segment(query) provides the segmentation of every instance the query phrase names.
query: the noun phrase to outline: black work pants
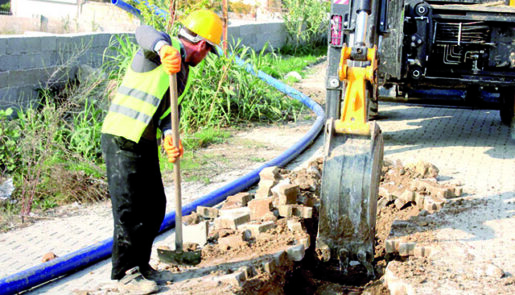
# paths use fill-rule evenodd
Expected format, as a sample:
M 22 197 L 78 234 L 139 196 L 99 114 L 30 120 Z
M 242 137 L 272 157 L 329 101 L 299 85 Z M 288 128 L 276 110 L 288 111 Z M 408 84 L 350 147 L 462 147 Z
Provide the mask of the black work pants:
M 124 276 L 126 271 L 136 266 L 144 267 L 148 266 L 153 242 L 158 233 L 165 214 L 166 206 L 166 198 L 160 171 L 157 142 L 141 139 L 139 143 L 132 142 L 121 137 L 103 134 L 101 139 L 103 156 L 105 161 L 114 222 L 114 228 L 112 258 L 112 268 L 111 279 L 118 280 Z

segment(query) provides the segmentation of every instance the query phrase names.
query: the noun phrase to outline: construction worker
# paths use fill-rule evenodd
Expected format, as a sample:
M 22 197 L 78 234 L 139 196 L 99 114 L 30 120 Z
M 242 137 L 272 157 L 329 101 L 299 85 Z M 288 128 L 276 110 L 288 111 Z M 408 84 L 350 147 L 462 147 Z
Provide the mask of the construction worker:
M 182 143 L 173 143 L 171 132 L 169 75 L 176 74 L 180 102 L 187 83 L 190 66 L 195 66 L 204 59 L 209 52 L 216 52 L 216 46 L 221 43 L 222 22 L 216 14 L 208 10 L 198 10 L 187 16 L 176 38 L 145 25 L 138 27 L 135 33 L 136 39 L 141 48 L 135 55 L 111 104 L 107 115 L 103 123 L 101 144 L 106 167 L 114 221 L 114 230 L 112 254 L 112 269 L 111 278 L 119 281 L 119 288 L 141 294 L 149 294 L 159 290 L 158 283 L 169 280 L 169 273 L 155 271 L 149 264 L 153 242 L 159 230 L 165 214 L 166 198 L 161 177 L 158 154 L 158 134 L 160 129 L 164 149 L 170 163 L 183 155 Z

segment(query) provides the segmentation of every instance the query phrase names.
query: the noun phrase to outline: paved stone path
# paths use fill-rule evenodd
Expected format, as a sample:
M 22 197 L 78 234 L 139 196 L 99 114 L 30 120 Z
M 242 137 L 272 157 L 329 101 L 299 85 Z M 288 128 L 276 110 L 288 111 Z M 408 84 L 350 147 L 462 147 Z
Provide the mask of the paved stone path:
M 500 124 L 498 111 L 421 106 L 397 103 L 380 103 L 381 118 L 378 122 L 383 131 L 385 142 L 385 159 L 401 160 L 403 164 L 424 160 L 435 164 L 440 170 L 441 180 L 461 181 L 470 194 L 494 200 L 494 210 L 502 210 L 497 217 L 503 220 L 494 227 L 488 227 L 488 220 L 484 220 L 486 235 L 477 235 L 476 243 L 478 247 L 490 247 L 484 244 L 493 243 L 501 248 L 496 250 L 495 262 L 507 273 L 515 274 L 515 251 L 513 246 L 515 221 L 515 141 L 510 139 L 509 128 Z M 26 269 L 38 264 L 44 254 L 51 251 L 61 256 L 111 237 L 112 225 L 110 208 L 108 202 L 91 207 L 89 213 L 55 220 L 41 221 L 29 227 L 5 233 L 0 236 L 0 278 Z M 91 289 L 103 284 L 112 284 L 109 278 L 111 264 L 109 259 L 69 276 L 33 290 L 27 294 L 71 294 L 75 290 Z M 171 231 L 160 237 L 156 243 L 173 243 L 173 233 Z M 321 150 L 320 138 L 312 149 Z M 454 231 L 448 230 L 447 235 L 460 235 Z M 202 188 L 191 188 L 196 193 Z M 153 260 L 157 256 L 153 252 Z M 511 247 L 507 244 L 511 240 Z

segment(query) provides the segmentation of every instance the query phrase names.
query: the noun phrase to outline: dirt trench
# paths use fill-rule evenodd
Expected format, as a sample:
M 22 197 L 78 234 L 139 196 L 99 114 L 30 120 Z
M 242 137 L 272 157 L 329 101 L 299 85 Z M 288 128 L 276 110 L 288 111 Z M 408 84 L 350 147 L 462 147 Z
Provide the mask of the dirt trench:
M 307 168 L 291 171 L 275 167 L 266 168 L 260 174 L 261 180 L 256 190 L 237 194 L 215 208 L 197 208 L 197 212 L 184 217 L 185 227 L 209 223 L 209 232 L 205 246 L 201 247 L 202 259 L 200 264 L 194 267 L 170 265 L 159 263 L 155 268 L 171 271 L 175 276 L 173 281 L 162 290 L 163 294 L 331 294 L 391 294 L 384 282 L 384 273 L 388 262 L 395 260 L 405 260 L 410 256 L 423 256 L 428 254 L 403 251 L 399 245 L 387 247 L 393 240 L 392 224 L 411 221 L 437 211 L 450 200 L 460 195 L 461 187 L 438 184 L 438 168 L 429 163 L 421 162 L 404 166 L 400 163 L 385 162 L 382 171 L 377 213 L 374 266 L 376 274 L 374 278 L 367 277 L 365 268 L 356 263 L 345 275 L 337 265 L 321 263 L 316 259 L 314 252 L 318 223 L 318 211 L 323 160 L 319 158 L 308 164 Z M 199 250 L 199 244 L 187 243 L 188 248 Z M 229 213 L 235 215 L 227 219 Z M 298 251 L 299 246 L 305 250 Z

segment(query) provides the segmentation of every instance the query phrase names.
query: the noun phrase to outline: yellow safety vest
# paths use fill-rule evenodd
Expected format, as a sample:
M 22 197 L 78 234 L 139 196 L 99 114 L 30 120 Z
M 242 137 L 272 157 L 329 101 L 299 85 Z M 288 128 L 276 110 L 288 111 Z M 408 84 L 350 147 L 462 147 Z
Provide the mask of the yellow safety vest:
M 140 73 L 133 71 L 129 65 L 125 76 L 111 104 L 108 112 L 102 126 L 102 133 L 110 134 L 126 138 L 137 143 L 156 111 L 162 99 L 169 87 L 169 76 L 164 70 L 162 64 L 151 71 Z M 172 38 L 172 45 L 180 51 L 180 45 L 178 39 Z M 185 95 L 188 86 L 181 95 L 180 100 Z

